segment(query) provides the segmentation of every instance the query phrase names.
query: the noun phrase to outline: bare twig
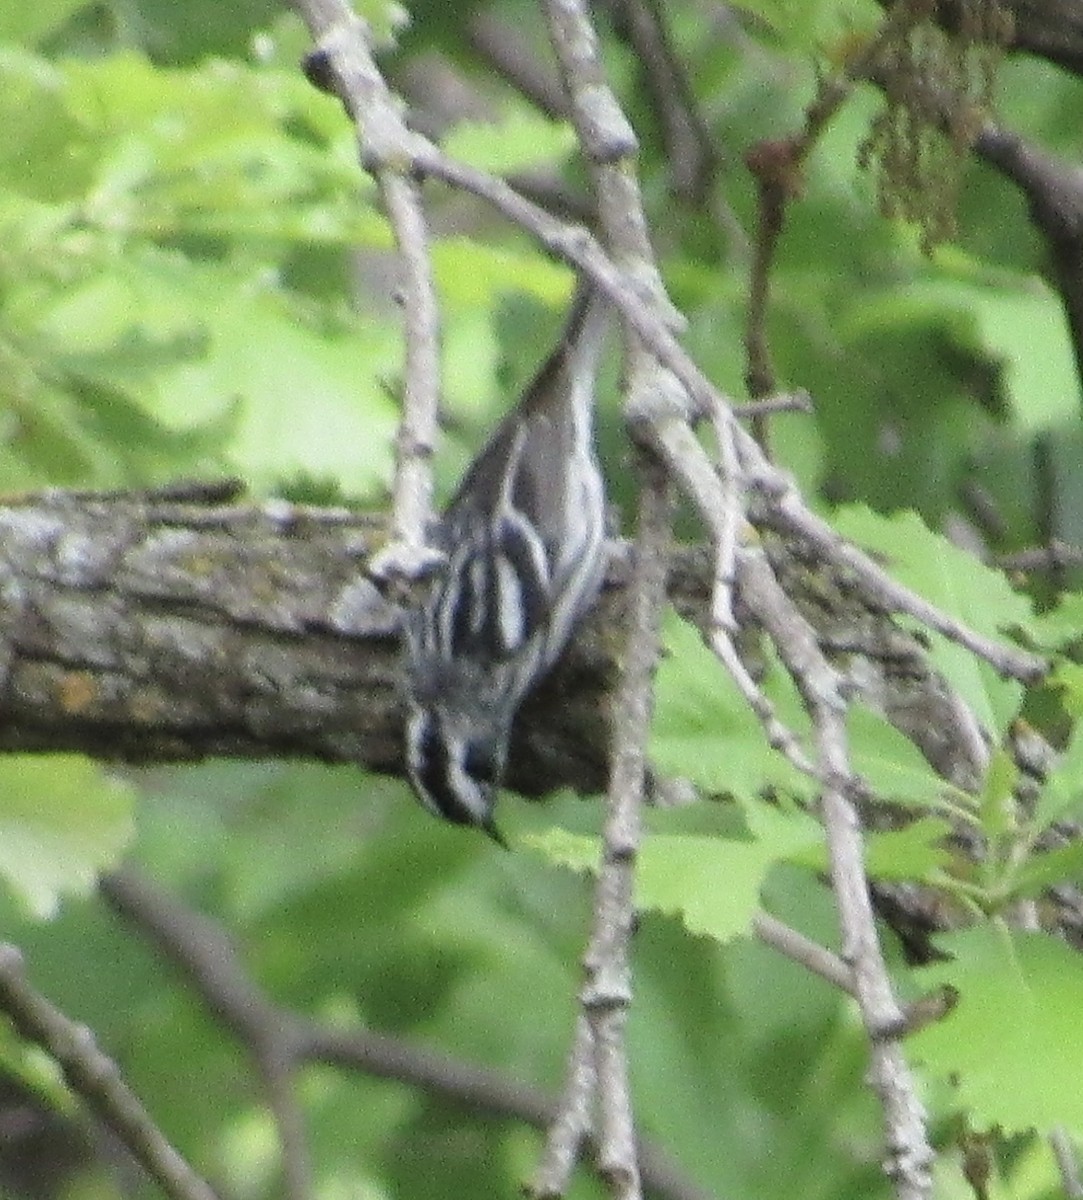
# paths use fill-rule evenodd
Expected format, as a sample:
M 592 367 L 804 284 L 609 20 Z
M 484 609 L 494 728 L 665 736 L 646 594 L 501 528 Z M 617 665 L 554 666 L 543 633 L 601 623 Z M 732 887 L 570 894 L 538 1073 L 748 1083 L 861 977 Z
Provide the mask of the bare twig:
M 312 33 L 321 67 L 330 73 L 333 90 L 349 100 L 347 107 L 357 126 L 362 165 L 375 177 L 396 244 L 402 268 L 402 297 L 406 336 L 403 411 L 396 441 L 396 464 L 392 500 L 392 541 L 370 567 L 372 573 L 391 582 L 415 579 L 438 560 L 427 544 L 427 527 L 432 507 L 431 456 L 437 433 L 439 389 L 439 349 L 438 318 L 428 234 L 417 181 L 400 149 L 410 138 L 400 111 L 372 56 L 367 27 L 337 0 L 298 0 L 296 7 Z
M 716 623 L 713 627 L 709 642 L 711 648 L 724 666 L 762 726 L 769 745 L 784 756 L 798 772 L 818 779 L 817 769 L 808 757 L 799 737 L 779 718 L 773 706 L 759 687 L 737 652 L 734 642 L 726 630 Z M 747 556 L 742 553 L 741 562 Z
M 504 21 L 492 10 L 481 10 L 471 15 L 467 27 L 467 36 L 474 50 L 481 55 L 492 69 L 547 116 L 558 119 L 568 117 L 568 102 L 559 77 L 550 64 L 542 62 L 518 29 Z
M 1076 162 L 1059 158 L 1017 134 L 986 120 L 974 143 L 974 152 L 1015 184 L 1028 202 L 1031 219 L 1046 241 L 1050 274 L 1062 301 L 1070 328 L 1077 372 L 1083 371 L 1083 195 L 1083 180 Z
M 754 400 L 771 394 L 777 386 L 768 346 L 767 325 L 772 270 L 790 202 L 801 193 L 804 161 L 849 95 L 854 81 L 862 79 L 885 45 L 895 41 L 906 28 L 921 19 L 918 6 L 896 2 L 885 17 L 876 34 L 842 69 L 821 78 L 815 96 L 807 107 L 802 131 L 785 139 L 760 141 L 745 154 L 745 163 L 756 182 L 759 198 L 756 235 L 750 271 L 749 300 L 745 330 L 746 384 Z M 767 450 L 767 425 L 761 419 L 752 425 L 758 442 Z
M 1080 1176 L 1078 1160 L 1070 1137 L 1064 1128 L 1058 1126 L 1050 1135 L 1050 1141 L 1060 1175 L 1065 1197 L 1069 1200 L 1080 1200 L 1083 1196 L 1083 1181 Z
M 23 1037 L 42 1048 L 58 1064 L 70 1086 L 116 1136 L 171 1200 L 217 1200 L 214 1191 L 175 1150 L 122 1079 L 117 1065 L 99 1049 L 89 1028 L 70 1021 L 27 981 L 21 952 L 11 944 L 0 945 L 0 1007 Z
M 217 923 L 187 908 L 137 872 L 127 868 L 102 880 L 102 894 L 121 917 L 150 940 L 190 981 L 206 1005 L 253 1053 L 255 1059 L 272 1052 L 291 1073 L 304 1062 L 324 1062 L 417 1087 L 479 1112 L 521 1120 L 538 1128 L 548 1128 L 557 1115 L 558 1105 L 543 1092 L 494 1072 L 375 1031 L 327 1027 L 278 1007 L 248 975 L 229 937 Z M 648 1144 L 640 1144 L 640 1162 L 644 1179 L 654 1195 L 670 1200 L 708 1200 L 661 1148 Z M 287 1140 L 280 1129 L 284 1151 Z M 285 1069 L 277 1078 L 286 1079 Z
M 745 381 L 751 398 L 757 400 L 776 390 L 775 375 L 770 361 L 766 330 L 771 272 L 788 202 L 800 187 L 800 167 L 795 163 L 792 143 L 761 142 L 746 152 L 745 163 L 755 179 L 758 190 L 757 228 L 751 265 L 745 338 L 746 362 Z M 757 440 L 766 445 L 766 423 L 754 424 Z
M 761 912 L 753 918 L 752 928 L 759 940 L 803 968 L 818 976 L 853 998 L 857 999 L 857 989 L 853 970 L 842 958 L 769 914 Z M 941 1019 L 952 1009 L 954 1002 L 950 989 L 942 989 L 917 997 L 906 1006 L 897 1029 L 891 1031 L 904 1037 Z
M 887 1153 L 885 1170 L 894 1183 L 897 1200 L 926 1200 L 931 1194 L 930 1166 L 933 1157 L 926 1130 L 926 1118 L 899 1043 L 906 1019 L 893 991 L 879 943 L 864 865 L 859 817 L 849 796 L 854 784 L 846 733 L 844 681 L 821 653 L 815 632 L 792 606 L 764 559 L 749 559 L 745 585 L 754 596 L 757 613 L 800 691 L 814 724 L 820 772 L 826 781 L 821 792 L 821 810 L 827 836 L 832 885 L 839 913 L 843 946 L 842 957 L 852 970 L 854 991 L 870 1041 L 870 1080 L 880 1099 L 884 1114 Z
M 784 754 L 801 773 L 816 774 L 797 736 L 778 717 L 738 654 L 731 635 L 735 628 L 731 595 L 734 576 L 738 570 L 736 544 L 738 532 L 734 525 L 741 515 L 741 507 L 709 461 L 704 450 L 686 422 L 677 419 L 654 422 L 645 432 L 645 436 L 665 463 L 671 477 L 681 483 L 683 492 L 693 499 L 700 514 L 708 525 L 715 548 L 710 645 L 763 726 L 769 745 Z
M 811 398 L 806 391 L 784 393 L 735 406 L 734 415 L 739 419 L 751 419 L 786 412 L 810 414 L 814 411 Z
M 307 1127 L 295 1087 L 294 1074 L 296 1064 L 288 1046 L 284 1046 L 278 1038 L 270 1037 L 265 1044 L 253 1046 L 256 1065 L 262 1079 L 264 1091 L 278 1136 L 283 1173 L 284 1191 L 287 1200 L 307 1200 L 313 1193 L 313 1174 Z
M 610 86 L 598 50 L 598 38 L 582 0 L 545 0 L 543 7 L 574 122 L 590 168 L 598 203 L 599 218 L 608 250 L 629 279 L 634 279 L 642 296 L 648 301 L 648 324 L 676 323 L 677 315 L 668 304 L 650 242 L 649 231 L 634 164 L 638 141 Z M 637 337 L 628 344 L 628 411 L 635 412 L 648 402 L 657 382 L 658 370 Z M 636 319 L 620 306 L 638 334 L 644 335 Z M 618 291 L 626 295 L 630 290 L 617 275 Z M 671 348 L 684 355 L 679 346 L 669 337 Z M 662 315 L 662 322 L 650 321 L 655 314 Z M 604 281 L 597 281 L 608 292 Z
M 666 479 L 656 463 L 645 461 L 641 473 L 642 486 L 626 658 L 615 710 L 615 735 L 604 837 L 603 860 L 597 884 L 594 930 L 584 962 L 587 974 L 582 1000 L 592 1027 L 599 1096 L 599 1164 L 615 1196 L 634 1200 L 640 1193 L 624 1037 L 631 986 L 628 956 L 634 921 L 634 866 L 641 834 L 641 810 L 646 784 L 646 752 L 653 702 L 653 674 L 659 651 L 661 615 L 666 600 L 666 568 L 670 531 L 671 507 Z
M 612 13 L 617 32 L 627 37 L 641 66 L 641 78 L 655 113 L 662 139 L 674 196 L 691 203 L 703 204 L 712 185 L 717 159 L 714 141 L 701 116 L 681 63 L 672 49 L 663 11 L 656 0 L 609 0 L 608 7 Z
M 592 1134 L 594 1101 L 596 1093 L 596 1075 L 591 1024 L 584 1013 L 580 1013 L 566 1067 L 564 1087 L 547 1134 L 545 1148 L 530 1188 L 530 1195 L 536 1200 L 555 1200 L 566 1193 L 583 1143 Z
M 855 988 L 852 970 L 841 958 L 770 915 L 765 913 L 758 913 L 753 920 L 753 931 L 762 942 L 848 994 L 853 995 Z
M 626 659 L 615 708 L 614 737 L 602 862 L 597 882 L 593 930 L 584 961 L 586 977 L 581 1000 L 590 1029 L 598 1107 L 598 1165 L 615 1198 L 638 1200 L 641 1194 L 625 1038 L 631 983 L 629 946 L 634 920 L 634 864 L 640 837 L 640 811 L 646 784 L 645 752 L 652 704 L 652 682 L 665 589 L 665 550 L 669 535 L 668 483 L 656 460 L 644 458 L 636 561 L 634 566 Z M 582 0 L 544 0 L 543 7 L 573 119 L 590 168 L 605 242 L 616 261 L 641 284 L 654 312 L 667 309 L 661 279 L 653 254 L 633 159 L 637 146 L 636 136 L 608 84 L 589 12 Z M 669 381 L 637 337 L 627 341 L 627 414 L 642 414 Z M 573 1057 L 569 1078 L 580 1068 Z
M 1055 540 L 1046 546 L 1031 547 L 997 556 L 995 561 L 1000 570 L 1027 572 L 1036 571 L 1053 572 L 1083 566 L 1083 548 Z

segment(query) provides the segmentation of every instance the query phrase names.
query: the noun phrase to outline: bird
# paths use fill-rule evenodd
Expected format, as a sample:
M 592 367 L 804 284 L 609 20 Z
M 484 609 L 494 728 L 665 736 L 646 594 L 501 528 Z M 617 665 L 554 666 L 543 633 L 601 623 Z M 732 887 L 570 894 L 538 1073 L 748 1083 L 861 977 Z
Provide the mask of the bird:
M 594 399 L 598 368 L 613 309 L 599 289 L 581 277 L 558 342 L 511 411 L 505 415 L 467 469 L 438 522 L 432 542 L 444 557 L 427 590 L 407 614 L 405 645 L 407 692 L 406 759 L 411 786 L 426 810 L 450 822 L 479 829 L 506 846 L 493 815 L 504 774 L 513 720 L 522 700 L 553 667 L 600 590 L 604 570 L 607 521 L 606 489 L 594 442 Z

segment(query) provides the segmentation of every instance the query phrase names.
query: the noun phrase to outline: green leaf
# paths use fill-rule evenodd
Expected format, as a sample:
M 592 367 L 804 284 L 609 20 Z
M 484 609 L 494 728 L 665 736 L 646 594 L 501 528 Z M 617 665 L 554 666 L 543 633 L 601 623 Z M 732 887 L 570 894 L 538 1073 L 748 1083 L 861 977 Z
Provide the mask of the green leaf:
M 1016 825 L 1016 806 L 1013 791 L 1018 780 L 1019 771 L 1012 757 L 1002 748 L 997 748 L 992 754 L 983 784 L 980 799 L 981 827 L 992 844 L 1014 832 Z
M 247 477 L 265 485 L 300 474 L 337 481 L 344 490 L 355 494 L 375 491 L 391 473 L 391 447 L 399 413 L 390 391 L 400 366 L 401 337 L 393 328 L 373 322 L 353 330 L 316 330 L 299 322 L 275 292 L 237 286 L 231 302 L 226 279 L 217 297 L 227 305 L 208 332 L 211 336 L 204 359 L 163 375 L 153 400 L 160 420 L 187 425 L 195 414 L 214 415 L 224 400 L 233 399 L 239 408 L 234 437 L 227 450 L 229 461 Z
M 498 121 L 466 122 L 457 125 L 445 141 L 444 148 L 451 157 L 460 159 L 479 169 L 494 173 L 505 174 L 565 158 L 577 148 L 575 131 L 568 123 L 549 120 L 535 110 L 517 107 L 500 115 Z
M 1039 647 L 1049 650 L 1063 649 L 1079 641 L 1083 634 L 1083 593 L 1070 592 L 1061 596 L 1058 604 L 1047 612 L 1035 615 L 1023 627 Z
M 1047 776 L 1039 794 L 1032 819 L 1036 827 L 1040 829 L 1066 816 L 1074 809 L 1078 808 L 1083 797 L 1083 721 L 1077 720 L 1066 747 Z M 1065 666 L 1071 666 L 1075 672 L 1079 670 L 1074 664 L 1062 664 L 1056 673 L 1059 679 Z
M 842 535 L 882 557 L 891 575 L 980 634 L 998 637 L 1003 629 L 1025 623 L 1031 616 L 1029 600 L 1013 591 L 1003 574 L 986 566 L 938 534 L 933 533 L 915 513 L 905 512 L 886 519 L 860 504 L 837 510 L 832 522 Z M 976 659 L 974 655 L 937 634 L 930 634 L 930 660 L 970 706 L 980 723 L 995 736 L 1003 733 L 1018 709 L 1023 689 L 1018 683 L 1000 678 L 992 668 Z
M 1070 844 L 1047 852 L 1033 852 L 1026 861 L 1009 879 L 1012 896 L 1035 896 L 1049 887 L 1068 882 L 1079 883 L 1083 878 L 1083 841 L 1075 841 Z
M 1083 1089 L 1079 1085 L 1079 1064 L 1083 1059 L 1083 961 L 1073 949 L 1051 935 L 1011 932 L 1001 925 L 982 925 L 937 939 L 952 960 L 914 973 L 922 989 L 948 985 L 958 993 L 958 1006 L 940 1022 L 915 1034 L 908 1043 L 909 1050 L 933 1075 L 956 1082 L 959 1101 L 976 1127 L 1000 1126 L 1008 1132 L 1035 1128 L 1042 1132 L 1061 1124 L 1079 1137 L 1083 1132 Z
M 841 34 L 850 33 L 854 27 L 874 29 L 879 14 L 876 8 L 865 0 L 741 0 L 739 7 L 763 19 L 775 33 L 786 50 L 806 55 L 812 50 L 821 48 L 825 41 L 832 41 Z
M 837 509 L 832 522 L 844 536 L 882 556 L 895 577 L 980 633 L 991 635 L 1028 619 L 1031 613 L 1030 603 L 1026 597 L 1014 591 L 1003 573 L 987 566 L 942 536 L 930 530 L 916 513 L 905 511 L 886 518 L 863 505 L 849 505 Z
M 298 476 L 333 481 L 349 494 L 371 494 L 381 487 L 391 470 L 391 448 L 398 411 L 391 392 L 400 369 L 402 337 L 390 322 L 312 321 L 281 292 L 249 274 L 229 267 L 199 263 L 146 246 L 131 251 L 125 262 L 113 264 L 111 275 L 94 279 L 45 308 L 38 319 L 37 336 L 74 378 L 125 392 L 147 417 L 172 433 L 189 433 L 204 427 L 228 428 L 230 436 L 220 450 L 230 465 L 264 488 Z
M 853 765 L 878 797 L 912 807 L 954 813 L 973 805 L 973 799 L 938 776 L 914 744 L 879 715 L 866 708 L 854 705 L 848 710 L 847 719 Z
M 943 261 L 964 277 L 915 280 L 903 288 L 895 284 L 881 295 L 864 293 L 851 310 L 846 325 L 846 335 L 941 325 L 959 347 L 980 359 L 999 363 L 999 385 L 1013 410 L 1013 417 L 1024 432 L 1057 428 L 1074 419 L 1081 401 L 1067 324 L 1061 304 L 1051 289 L 1032 274 L 1014 276 L 998 275 L 994 283 L 959 256 L 948 256 Z
M 951 861 L 951 854 L 943 842 L 952 833 L 953 825 L 942 817 L 922 817 L 901 829 L 868 833 L 865 838 L 865 868 L 870 877 L 883 880 L 929 881 Z M 819 845 L 789 856 L 789 861 L 819 874 L 829 871 L 829 859 L 826 845 L 822 840 Z
M 1061 701 L 1066 712 L 1077 719 L 1083 717 L 1083 664 L 1070 661 L 1062 661 L 1057 663 L 1050 682 L 1061 691 Z
M 133 790 L 80 755 L 49 755 L 6 755 L 0 758 L 0 872 L 23 903 L 39 918 L 53 915 L 63 894 L 87 894 L 102 871 L 114 865 L 133 835 Z
M 440 238 L 433 246 L 433 261 L 441 295 L 456 308 L 483 307 L 491 309 L 500 295 L 513 291 L 523 291 L 557 310 L 565 309 L 574 288 L 574 279 L 569 271 L 536 254 L 528 254 L 519 249 L 501 245 L 493 246 L 459 234 Z
M 950 863 L 951 855 L 944 841 L 951 835 L 953 827 L 950 822 L 939 817 L 922 817 L 901 829 L 873 833 L 867 836 L 865 862 L 867 873 L 874 878 L 884 880 L 928 880 Z
M 768 745 L 761 726 L 718 659 L 705 647 L 698 631 L 669 611 L 665 619 L 663 633 L 665 652 L 656 677 L 656 705 L 649 753 L 656 767 L 670 774 L 686 778 L 704 788 L 750 799 L 771 785 L 796 795 L 811 795 L 814 785 Z M 792 728 L 803 728 L 806 723 L 798 703 L 776 667 L 767 689 Z
M 63 73 L 57 68 L 34 55 L 0 44 L 0 154 L 0 187 L 22 197 L 45 202 L 58 202 L 81 194 L 91 178 L 91 161 L 83 128 L 71 106 Z M 0 192 L 0 213 L 12 200 Z
M 637 858 L 635 903 L 638 910 L 650 909 L 679 918 L 690 932 L 724 942 L 748 932 L 752 919 L 760 907 L 760 892 L 768 872 L 777 863 L 798 857 L 823 840 L 822 829 L 814 819 L 797 809 L 786 811 L 760 802 L 744 807 L 753 839 L 744 841 L 693 835 L 654 834 L 644 841 Z M 597 871 L 600 840 L 555 830 L 525 838 L 525 843 L 542 851 L 552 861 L 575 870 Z

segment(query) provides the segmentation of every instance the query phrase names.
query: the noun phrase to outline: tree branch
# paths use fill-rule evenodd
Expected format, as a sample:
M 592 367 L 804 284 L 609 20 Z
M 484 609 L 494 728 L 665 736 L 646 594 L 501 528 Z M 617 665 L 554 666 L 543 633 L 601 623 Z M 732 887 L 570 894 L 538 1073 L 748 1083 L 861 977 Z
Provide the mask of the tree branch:
M 190 982 L 210 1011 L 226 1025 L 257 1060 L 272 1054 L 282 1067 L 280 1079 L 288 1081 L 301 1063 L 320 1062 L 415 1086 L 470 1109 L 519 1120 L 543 1130 L 553 1119 L 558 1107 L 545 1093 L 495 1072 L 375 1031 L 324 1026 L 274 1004 L 243 967 L 231 938 L 216 922 L 189 909 L 133 869 L 125 869 L 104 878 L 100 888 L 105 899 L 123 920 L 151 941 L 166 960 L 174 964 Z M 644 1144 L 639 1155 L 645 1182 L 658 1200 L 708 1200 L 659 1147 Z M 284 1153 L 289 1144 L 280 1125 Z
M 403 410 L 397 437 L 390 542 L 372 564 L 373 575 L 390 580 L 413 580 L 440 560 L 427 544 L 427 527 L 433 505 L 430 461 L 436 439 L 439 395 L 439 351 L 438 318 L 428 233 L 417 182 L 399 149 L 410 137 L 398 105 L 374 61 L 365 24 L 335 0 L 298 0 L 297 7 L 318 46 L 307 65 L 311 77 L 349 99 L 348 107 L 357 127 L 361 165 L 374 176 L 395 240 L 403 277 L 402 303 L 405 320 L 406 341 Z
M 1078 75 L 1083 73 L 1083 11 L 1075 0 L 999 0 L 1011 15 L 1011 32 L 1008 47 L 1013 52 L 1033 54 Z M 958 29 L 964 8 L 963 0 L 939 0 L 934 9 L 935 19 L 947 29 Z M 896 0 L 877 0 L 885 7 L 890 7 Z
M 0 647 L 8 667 L 0 681 L 0 751 L 77 750 L 105 760 L 137 763 L 190 761 L 213 755 L 240 758 L 293 756 L 402 774 L 401 706 L 398 682 L 398 612 L 365 577 L 366 558 L 382 542 L 382 518 L 338 510 L 300 508 L 278 501 L 251 507 L 180 503 L 139 494 L 93 495 L 54 492 L 0 508 L 0 572 L 9 601 L 0 621 Z M 762 542 L 788 594 L 817 629 L 825 653 L 868 684 L 866 700 L 916 742 L 941 773 L 961 786 L 973 785 L 974 771 L 963 708 L 941 677 L 929 669 L 922 644 L 864 598 L 847 569 L 811 568 L 811 551 L 802 540 L 779 541 L 767 535 Z M 589 793 L 605 788 L 612 691 L 618 672 L 612 631 L 627 618 L 629 573 L 615 545 L 606 590 L 552 679 L 529 700 L 515 731 L 509 785 L 529 796 L 564 785 Z M 679 610 L 711 636 L 714 563 L 699 549 L 675 551 L 669 563 L 669 595 Z M 736 620 L 741 628 L 755 628 L 758 615 L 737 597 Z
M 899 1042 L 905 1019 L 894 993 L 879 944 L 865 870 L 860 820 L 849 795 L 856 781 L 850 765 L 845 718 L 846 704 L 844 680 L 821 653 L 814 630 L 798 615 L 763 558 L 748 557 L 741 585 L 762 615 L 765 626 L 813 719 L 819 770 L 824 780 L 820 801 L 827 838 L 831 874 L 842 934 L 842 958 L 852 970 L 853 988 L 870 1041 L 871 1080 L 883 1107 L 887 1153 L 884 1168 L 894 1183 L 898 1200 L 926 1200 L 931 1194 L 931 1166 L 933 1155 L 926 1131 L 926 1116 Z
M 23 1037 L 42 1048 L 60 1068 L 70 1087 L 119 1138 L 135 1159 L 172 1200 L 217 1200 L 214 1190 L 182 1159 L 125 1083 L 116 1064 L 99 1049 L 90 1030 L 69 1020 L 27 982 L 21 951 L 8 944 L 0 945 L 0 1007 Z

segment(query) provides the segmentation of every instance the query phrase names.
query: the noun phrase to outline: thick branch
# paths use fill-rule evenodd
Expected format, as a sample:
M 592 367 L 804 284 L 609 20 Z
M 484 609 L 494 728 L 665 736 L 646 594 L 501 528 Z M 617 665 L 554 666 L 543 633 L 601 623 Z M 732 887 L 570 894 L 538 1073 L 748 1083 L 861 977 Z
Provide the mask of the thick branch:
M 256 507 L 200 506 L 138 495 L 78 496 L 58 494 L 0 508 L 0 569 L 5 597 L 0 635 L 0 750 L 79 750 L 100 758 L 135 762 L 191 760 L 211 755 L 234 757 L 298 756 L 397 773 L 401 770 L 397 614 L 364 575 L 368 556 L 383 543 L 383 519 L 337 510 L 300 509 L 278 502 Z M 961 783 L 973 775 L 960 722 L 962 709 L 942 680 L 927 669 L 920 644 L 863 604 L 859 590 L 794 556 L 798 547 L 770 544 L 771 559 L 836 662 L 859 661 L 871 702 L 911 736 L 946 777 Z M 598 791 L 606 780 L 608 717 L 618 649 L 610 631 L 622 627 L 627 603 L 623 564 L 615 554 L 608 587 L 557 673 L 525 707 L 513 751 L 510 784 L 528 794 L 561 786 Z M 713 566 L 702 552 L 676 553 L 670 569 L 670 598 L 684 614 L 709 631 Z M 757 615 L 738 606 L 738 624 L 754 626 Z
M 0 750 L 79 750 L 100 758 L 137 762 L 190 760 L 212 755 L 234 757 L 299 756 L 393 772 L 401 770 L 397 613 L 365 575 L 366 563 L 383 542 L 383 519 L 335 510 L 305 510 L 277 502 L 250 508 L 184 506 L 137 495 L 101 497 L 55 495 L 0 509 L 0 565 L 5 595 L 0 628 Z M 574 783 L 594 788 L 604 776 L 604 669 L 609 657 L 594 628 L 580 638 L 574 664 L 560 682 L 574 700 L 555 705 L 540 697 L 523 726 L 511 782 L 527 792 Z
M 1009 10 L 1013 22 L 1009 46 L 1012 51 L 1031 54 L 1043 58 L 1076 74 L 1083 74 L 1083 9 L 1076 0 L 1001 0 L 1001 4 Z M 963 7 L 962 0 L 939 0 L 936 7 L 937 21 L 949 29 L 957 29 Z M 883 7 L 890 7 L 897 0 L 877 0 Z

